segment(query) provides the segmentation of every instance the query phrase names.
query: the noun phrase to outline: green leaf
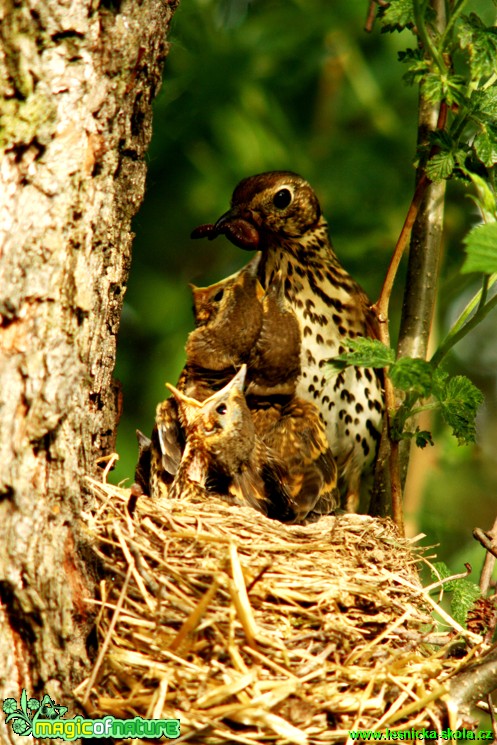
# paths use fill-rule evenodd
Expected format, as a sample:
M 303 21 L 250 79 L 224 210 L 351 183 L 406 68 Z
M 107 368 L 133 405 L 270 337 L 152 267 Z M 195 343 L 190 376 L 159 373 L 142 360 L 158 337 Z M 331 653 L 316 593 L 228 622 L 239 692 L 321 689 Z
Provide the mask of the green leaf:
M 358 337 L 355 339 L 346 340 L 350 350 L 330 359 L 330 364 L 335 368 L 340 370 L 348 366 L 361 366 L 377 368 L 382 368 L 387 367 L 393 363 L 395 359 L 395 352 L 391 349 L 379 341 L 362 337 Z
M 393 439 L 402 440 L 400 439 L 409 440 L 414 439 L 416 446 L 422 449 L 429 445 L 433 446 L 434 444 L 431 431 L 417 429 L 413 432 L 407 431 L 398 433 L 397 431 L 399 422 L 396 422 L 394 417 L 392 432 Z M 406 417 L 403 422 L 405 424 Z
M 426 430 L 422 430 L 416 429 L 416 432 L 414 433 L 415 441 L 416 446 L 420 448 L 420 449 L 424 449 L 427 445 L 434 446 L 434 444 L 431 432 Z
M 487 89 L 482 89 L 474 91 L 469 101 L 470 109 L 476 116 L 476 119 L 479 124 L 483 120 L 493 123 L 497 118 L 497 86 L 493 85 Z
M 465 626 L 468 611 L 473 605 L 476 599 L 481 598 L 481 592 L 478 586 L 466 578 L 457 578 L 452 581 L 444 583 L 443 587 L 446 592 L 452 593 L 451 604 L 451 611 L 454 618 L 460 625 Z M 432 578 L 436 583 L 440 579 L 445 580 L 451 577 L 452 573 L 444 562 L 434 562 L 433 567 L 437 570 L 439 577 L 433 570 L 431 573 Z
M 430 70 L 430 61 L 424 57 L 424 52 L 420 48 L 413 50 L 409 48 L 404 51 L 398 51 L 398 57 L 399 61 L 407 65 L 408 69 L 403 77 L 404 81 L 408 84 L 411 85 L 420 83 Z
M 438 562 L 433 562 L 433 568 L 437 571 L 432 571 L 430 572 L 433 582 L 437 582 L 449 578 L 452 574 L 448 566 L 442 561 Z M 452 583 L 444 584 L 444 588 L 447 590 Z
M 468 16 L 464 16 L 460 21 L 458 28 L 459 41 L 462 48 L 468 50 L 472 79 L 477 80 L 483 78 L 489 77 L 497 72 L 497 27 L 486 27 L 481 20 L 474 12 Z
M 483 394 L 466 376 L 455 376 L 449 378 L 448 374 L 438 369 L 433 376 L 433 394 L 440 404 L 442 415 L 447 424 L 451 427 L 453 433 L 457 438 L 459 444 L 467 444 L 475 442 L 476 432 L 475 422 L 477 411 L 483 400 Z
M 465 578 L 455 580 L 451 602 L 451 612 L 453 617 L 461 626 L 466 627 L 467 614 L 481 594 L 480 588 L 476 584 Z
M 398 52 L 398 59 L 400 62 L 407 63 L 415 62 L 416 63 L 423 61 L 426 66 L 427 62 L 424 57 L 424 53 L 422 49 L 418 48 L 413 49 L 408 47 L 406 50 L 402 50 Z
M 437 181 L 448 178 L 453 172 L 455 165 L 455 159 L 453 153 L 448 151 L 435 154 L 426 164 L 425 169 L 427 176 L 433 181 Z
M 469 195 L 470 198 L 473 199 L 481 211 L 486 221 L 491 222 L 497 219 L 497 201 L 495 193 L 488 182 L 479 175 L 465 169 L 464 172 L 472 181 L 476 191 L 476 195 Z
M 464 239 L 466 247 L 466 259 L 461 269 L 461 273 L 480 272 L 487 274 L 491 274 L 497 271 L 497 222 L 489 222 L 491 223 L 482 224 L 473 228 Z
M 424 79 L 430 69 L 429 63 L 425 60 L 423 60 L 418 62 L 414 62 L 410 64 L 408 69 L 403 76 L 404 82 L 408 85 L 417 85 L 421 83 Z
M 497 161 L 497 140 L 493 137 L 489 131 L 485 129 L 476 136 L 473 143 L 478 158 L 488 167 L 492 167 Z
M 427 100 L 434 103 L 444 100 L 449 106 L 458 105 L 462 105 L 465 101 L 465 97 L 466 81 L 462 76 L 453 74 L 441 73 L 439 70 L 428 73 L 425 77 L 423 83 L 423 93 Z
M 379 16 L 385 31 L 397 30 L 399 31 L 406 27 L 411 27 L 415 25 L 413 0 L 392 0 L 387 6 L 380 9 Z
M 390 368 L 389 375 L 395 387 L 407 392 L 412 392 L 417 394 L 422 397 L 430 395 L 431 391 L 433 371 L 431 365 L 426 360 L 404 357 L 396 361 Z

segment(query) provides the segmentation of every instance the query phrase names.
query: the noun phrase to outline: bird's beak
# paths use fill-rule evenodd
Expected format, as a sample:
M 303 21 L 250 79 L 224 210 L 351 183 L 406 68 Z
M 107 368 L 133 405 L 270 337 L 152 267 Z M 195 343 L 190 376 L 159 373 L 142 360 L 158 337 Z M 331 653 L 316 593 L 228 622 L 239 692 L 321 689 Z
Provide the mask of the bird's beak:
M 211 241 L 220 235 L 225 235 L 234 245 L 245 250 L 258 250 L 260 241 L 259 229 L 250 214 L 242 214 L 236 207 L 231 209 L 220 217 L 214 225 L 208 224 L 199 226 L 192 231 L 191 235 L 191 239 L 207 238 Z
M 202 404 L 202 403 L 193 398 L 187 396 L 169 383 L 166 383 L 166 386 L 171 392 L 178 404 L 179 411 L 183 414 L 184 418 L 188 424 L 191 424 L 199 414 Z
M 166 383 L 166 387 L 170 390 L 174 397 L 178 402 L 182 402 L 189 405 L 200 408 L 202 404 L 195 399 L 187 396 L 170 383 Z
M 245 250 L 259 250 L 260 236 L 259 229 L 250 213 L 246 213 L 235 207 L 222 215 L 213 226 L 212 235 L 215 236 L 222 234 L 226 236 L 234 245 Z
M 224 398 L 233 391 L 243 393 L 247 370 L 247 365 L 244 363 L 240 369 L 228 384 L 205 400 L 202 405 L 203 406 L 209 405 L 212 403 L 216 403 L 219 399 Z
M 265 298 L 273 297 L 281 308 L 284 308 L 286 305 L 284 289 L 284 279 L 283 274 L 281 270 L 279 270 L 272 279 L 265 292 Z
M 237 389 L 242 394 L 244 389 L 247 370 L 247 365 L 244 363 L 240 369 L 230 382 L 225 388 L 228 390 Z
M 235 219 L 238 219 L 238 216 L 234 210 L 230 210 L 225 213 L 218 219 L 214 225 L 214 230 L 217 235 L 221 234 L 225 232 L 225 226 L 227 225 Z

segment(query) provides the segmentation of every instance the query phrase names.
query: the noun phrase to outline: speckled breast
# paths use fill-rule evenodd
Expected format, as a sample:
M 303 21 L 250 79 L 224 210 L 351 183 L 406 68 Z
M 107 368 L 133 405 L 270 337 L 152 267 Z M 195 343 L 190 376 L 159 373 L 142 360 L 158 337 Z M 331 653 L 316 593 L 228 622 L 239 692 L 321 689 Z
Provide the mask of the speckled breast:
M 346 350 L 346 339 L 367 333 L 364 317 L 357 308 L 351 290 L 357 286 L 342 269 L 343 277 L 312 266 L 304 268 L 282 252 L 272 266 L 281 270 L 286 277 L 285 293 L 299 321 L 302 335 L 302 373 L 296 394 L 317 404 L 325 422 L 330 448 L 337 461 L 341 477 L 348 493 L 358 493 L 361 473 L 374 459 L 382 427 L 383 397 L 380 377 L 374 369 L 349 367 L 337 373 L 329 364 L 330 359 Z

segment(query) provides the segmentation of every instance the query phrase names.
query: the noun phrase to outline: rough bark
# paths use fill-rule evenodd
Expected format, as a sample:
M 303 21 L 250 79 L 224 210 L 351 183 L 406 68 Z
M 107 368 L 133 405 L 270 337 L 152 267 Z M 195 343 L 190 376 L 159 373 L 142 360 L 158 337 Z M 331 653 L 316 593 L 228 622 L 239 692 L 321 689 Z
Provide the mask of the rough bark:
M 167 48 L 166 33 L 176 0 L 3 0 L 0 10 L 0 363 L 0 699 L 19 696 L 23 687 L 33 696 L 44 691 L 65 705 L 88 664 L 86 642 L 92 611 L 86 600 L 92 593 L 92 577 L 78 515 L 85 505 L 85 476 L 95 474 L 97 459 L 113 451 L 119 407 L 118 387 L 112 378 L 119 321 L 130 262 L 132 234 L 129 226 L 143 196 L 145 177 L 144 155 L 151 135 L 151 103 L 159 87 Z M 10 728 L 0 733 L 0 740 L 9 742 Z

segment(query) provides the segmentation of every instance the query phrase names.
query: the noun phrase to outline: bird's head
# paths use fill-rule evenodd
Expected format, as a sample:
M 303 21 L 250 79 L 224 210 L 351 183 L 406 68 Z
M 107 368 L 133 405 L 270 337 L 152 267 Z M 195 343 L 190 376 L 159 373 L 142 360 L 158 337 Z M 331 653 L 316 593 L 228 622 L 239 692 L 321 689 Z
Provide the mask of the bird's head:
M 309 183 L 293 172 L 285 171 L 273 171 L 249 177 L 239 183 L 233 193 L 230 210 L 220 217 L 214 225 L 204 225 L 192 231 L 192 238 L 207 237 L 211 239 L 223 234 L 238 247 L 248 250 L 262 250 L 275 239 L 298 239 L 317 226 L 321 216 L 321 209 L 317 198 Z
M 198 287 L 191 283 L 189 285 L 192 291 L 193 308 L 196 327 L 205 326 L 231 310 L 246 307 L 250 308 L 261 300 L 264 294 L 264 290 L 260 284 L 257 275 L 258 261 L 252 259 L 243 269 L 228 277 L 214 284 L 204 287 Z
M 243 365 L 238 372 L 226 386 L 202 402 L 186 396 L 168 383 L 168 387 L 178 403 L 180 417 L 185 425 L 187 440 L 193 437 L 197 445 L 212 456 L 218 466 L 235 469 L 250 456 L 255 440 L 255 431 L 251 415 L 245 400 L 244 389 L 247 366 Z

